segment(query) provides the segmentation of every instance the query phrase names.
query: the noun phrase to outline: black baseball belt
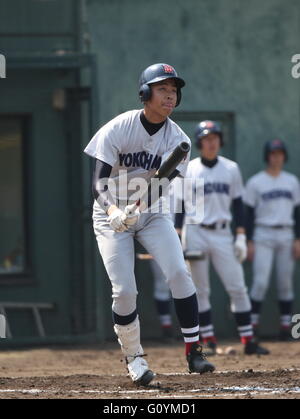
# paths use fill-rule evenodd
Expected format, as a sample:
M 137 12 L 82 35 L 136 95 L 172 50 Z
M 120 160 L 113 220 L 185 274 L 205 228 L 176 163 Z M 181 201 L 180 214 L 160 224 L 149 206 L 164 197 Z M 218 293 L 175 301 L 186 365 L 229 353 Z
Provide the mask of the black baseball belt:
M 220 229 L 224 229 L 226 228 L 228 224 L 227 222 L 223 222 L 219 223 L 215 222 L 217 223 L 209 224 L 200 224 L 200 228 L 201 227 L 205 229 L 212 230 Z
M 257 226 L 261 227 L 265 227 L 275 229 L 281 229 L 292 228 L 292 226 L 277 224 L 279 225 L 266 225 L 258 224 Z

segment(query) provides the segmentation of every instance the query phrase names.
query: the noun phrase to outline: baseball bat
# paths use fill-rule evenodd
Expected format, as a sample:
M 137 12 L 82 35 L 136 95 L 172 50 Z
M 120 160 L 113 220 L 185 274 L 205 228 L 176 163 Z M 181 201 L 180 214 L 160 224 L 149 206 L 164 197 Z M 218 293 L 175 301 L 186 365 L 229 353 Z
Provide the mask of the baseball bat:
M 178 165 L 186 156 L 190 150 L 190 145 L 186 142 L 181 142 L 164 162 L 161 166 L 156 172 L 153 178 L 161 179 L 169 177 L 174 171 Z M 147 190 L 143 196 L 132 206 L 130 213 L 135 211 L 140 205 L 141 201 L 148 197 L 151 192 L 151 181 L 148 186 Z
M 183 252 L 185 261 L 186 260 L 203 260 L 205 259 L 205 255 L 202 251 L 198 250 L 200 251 L 195 250 L 197 251 L 187 251 Z M 138 260 L 152 260 L 154 259 L 152 255 L 148 253 L 137 253 L 136 256 Z
M 159 179 L 163 178 L 168 177 L 172 174 L 178 165 L 188 153 L 190 151 L 190 147 L 189 143 L 185 142 L 183 142 L 178 145 L 157 171 L 154 176 L 154 178 L 159 178 Z

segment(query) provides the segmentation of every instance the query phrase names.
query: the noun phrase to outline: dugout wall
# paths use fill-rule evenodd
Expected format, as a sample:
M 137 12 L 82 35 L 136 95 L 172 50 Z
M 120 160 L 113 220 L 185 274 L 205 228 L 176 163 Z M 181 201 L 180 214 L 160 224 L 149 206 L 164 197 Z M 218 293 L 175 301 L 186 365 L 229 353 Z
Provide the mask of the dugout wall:
M 0 80 L 0 165 L 1 169 L 0 238 L 0 313 L 6 317 L 6 339 L 0 339 L 0 346 L 85 341 L 93 340 L 102 335 L 97 320 L 102 318 L 97 312 L 99 293 L 95 292 L 94 257 L 90 217 L 91 207 L 90 179 L 91 163 L 83 159 L 82 149 L 96 127 L 97 100 L 96 63 L 93 55 L 87 52 L 83 42 L 84 10 L 82 1 L 14 1 L 0 1 L 0 51 L 6 58 L 6 78 Z

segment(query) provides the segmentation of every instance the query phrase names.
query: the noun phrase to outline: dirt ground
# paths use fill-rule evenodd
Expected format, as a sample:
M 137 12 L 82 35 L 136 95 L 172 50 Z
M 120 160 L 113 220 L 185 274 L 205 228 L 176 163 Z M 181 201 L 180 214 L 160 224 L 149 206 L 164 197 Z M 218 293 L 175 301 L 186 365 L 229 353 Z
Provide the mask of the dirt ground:
M 157 374 L 155 380 L 147 387 L 136 387 L 126 375 L 125 363 L 121 361 L 120 349 L 116 343 L 108 343 L 101 345 L 71 347 L 67 346 L 20 350 L 1 350 L 0 355 L 0 398 L 63 399 L 81 398 L 90 399 L 171 399 L 187 398 L 191 399 L 208 398 L 300 398 L 300 341 L 286 343 L 268 342 L 264 345 L 271 350 L 270 356 L 245 356 L 242 352 L 242 345 L 230 342 L 219 345 L 223 350 L 230 345 L 236 349 L 236 355 L 217 355 L 208 359 L 217 367 L 215 372 L 202 375 L 196 374 L 188 374 L 182 344 L 177 342 L 171 346 L 145 341 L 144 347 L 150 367 Z

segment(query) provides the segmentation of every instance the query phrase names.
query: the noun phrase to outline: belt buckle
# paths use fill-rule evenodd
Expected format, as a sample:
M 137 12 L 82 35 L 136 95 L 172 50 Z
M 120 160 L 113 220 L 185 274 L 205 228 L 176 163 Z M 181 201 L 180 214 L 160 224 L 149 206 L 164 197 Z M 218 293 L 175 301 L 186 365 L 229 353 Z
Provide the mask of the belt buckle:
M 226 228 L 227 224 L 224 220 L 223 222 L 216 222 L 215 225 L 215 229 L 221 230 Z

